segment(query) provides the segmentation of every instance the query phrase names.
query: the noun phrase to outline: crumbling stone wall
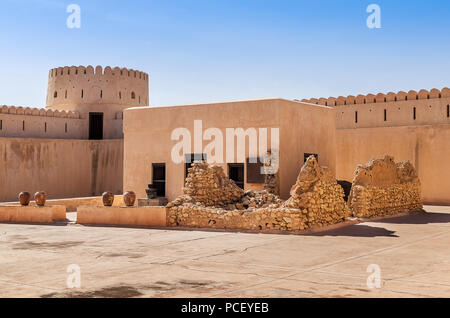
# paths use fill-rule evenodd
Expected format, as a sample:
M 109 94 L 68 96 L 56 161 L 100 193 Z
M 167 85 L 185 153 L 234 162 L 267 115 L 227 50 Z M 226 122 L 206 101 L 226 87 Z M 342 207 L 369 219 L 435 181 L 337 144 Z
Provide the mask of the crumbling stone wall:
M 368 217 L 390 215 L 421 210 L 423 207 L 421 199 L 421 184 L 415 169 L 412 164 L 408 161 L 401 162 L 396 164 L 393 157 L 387 156 L 383 159 L 373 159 L 368 164 L 358 166 L 355 175 L 351 192 L 349 199 L 349 206 L 352 216 L 357 217 Z
M 291 231 L 308 229 L 312 227 L 338 223 L 345 221 L 347 214 L 347 207 L 343 198 L 344 194 L 342 189 L 326 168 L 319 167 L 315 157 L 310 157 L 302 169 L 298 179 L 291 192 L 292 196 L 288 201 L 284 202 L 276 195 L 264 190 L 259 192 L 251 191 L 244 192 L 234 185 L 234 182 L 226 178 L 222 168 L 218 166 L 211 167 L 204 163 L 195 163 L 189 172 L 183 195 L 168 205 L 167 222 L 170 226 L 231 229 L 266 230 L 278 230 Z M 196 184 L 199 182 L 207 184 Z

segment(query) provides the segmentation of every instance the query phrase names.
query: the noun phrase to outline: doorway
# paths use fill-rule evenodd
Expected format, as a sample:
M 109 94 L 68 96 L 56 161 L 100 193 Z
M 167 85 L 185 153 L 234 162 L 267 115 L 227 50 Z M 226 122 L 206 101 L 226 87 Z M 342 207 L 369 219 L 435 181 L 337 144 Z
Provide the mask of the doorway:
M 152 177 L 153 175 L 152 181 L 153 185 L 157 190 L 157 197 L 165 197 L 166 195 L 166 165 L 163 163 L 156 163 L 158 164 L 153 164 L 153 172 Z
M 228 164 L 229 176 L 230 179 L 234 181 L 236 185 L 242 189 L 244 189 L 244 164 Z
M 95 113 L 91 112 L 93 113 L 89 113 L 89 139 L 92 140 L 102 140 L 103 138 L 103 118 L 104 114 L 102 113 Z

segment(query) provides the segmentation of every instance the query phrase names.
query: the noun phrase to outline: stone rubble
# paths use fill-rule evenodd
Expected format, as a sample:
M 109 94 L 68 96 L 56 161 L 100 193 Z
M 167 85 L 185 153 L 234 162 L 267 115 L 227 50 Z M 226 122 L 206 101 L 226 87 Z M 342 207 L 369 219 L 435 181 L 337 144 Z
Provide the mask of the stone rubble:
M 220 166 L 210 166 L 205 163 L 194 163 L 189 172 L 183 196 L 181 196 L 167 206 L 168 210 L 167 219 L 169 226 L 230 229 L 267 230 L 280 230 L 285 231 L 304 230 L 312 227 L 338 223 L 346 220 L 347 210 L 342 189 L 333 178 L 327 169 L 319 167 L 316 158 L 311 156 L 303 167 L 296 184 L 292 189 L 292 197 L 284 203 L 278 196 L 266 191 L 250 191 L 244 192 L 228 179 Z
M 393 157 L 387 156 L 383 159 L 373 159 L 367 164 L 358 166 L 355 175 L 349 201 L 350 214 L 354 217 L 369 217 L 391 215 L 422 210 L 423 206 L 421 199 L 421 184 L 415 169 L 412 164 L 408 161 L 401 162 L 396 164 Z

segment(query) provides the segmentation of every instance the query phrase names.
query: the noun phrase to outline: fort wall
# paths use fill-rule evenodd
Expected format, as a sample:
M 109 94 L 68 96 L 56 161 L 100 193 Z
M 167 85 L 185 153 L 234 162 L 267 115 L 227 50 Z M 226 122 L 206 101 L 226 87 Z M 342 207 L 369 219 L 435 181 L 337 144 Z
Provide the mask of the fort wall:
M 342 180 L 353 181 L 355 167 L 368 162 L 373 158 L 383 158 L 387 153 L 400 161 L 409 160 L 416 169 L 422 185 L 422 199 L 425 204 L 439 204 L 450 205 L 450 199 L 448 190 L 450 186 L 450 148 L 448 144 L 450 137 L 450 125 L 424 125 L 420 126 L 385 127 L 353 129 L 338 129 L 336 137 L 337 143 L 336 157 L 337 179 Z
M 123 140 L 106 140 L 100 141 L 78 140 L 34 139 L 26 138 L 0 138 L 0 179 L 3 185 L 0 189 L 0 202 L 17 201 L 18 192 L 25 191 L 32 193 L 39 191 L 46 191 L 50 199 L 95 196 L 100 195 L 107 190 L 117 194 L 122 193 L 123 145 Z
M 303 102 L 334 107 L 336 111 L 337 129 L 356 128 L 384 127 L 403 126 L 437 125 L 446 124 L 450 124 L 450 88 L 445 88 L 441 90 L 433 89 L 429 91 L 425 90 L 404 92 L 372 95 L 374 94 L 342 97 L 334 98 L 335 97 L 326 98 L 303 100 Z

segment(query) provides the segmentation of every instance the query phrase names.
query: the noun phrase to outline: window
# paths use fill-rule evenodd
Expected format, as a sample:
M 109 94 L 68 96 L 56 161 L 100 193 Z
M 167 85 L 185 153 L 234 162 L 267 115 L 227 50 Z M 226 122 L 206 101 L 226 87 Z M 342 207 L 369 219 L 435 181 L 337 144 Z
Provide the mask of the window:
M 82 88 L 81 93 L 81 98 L 84 98 L 84 91 Z
M 22 122 L 22 128 L 24 132 L 25 130 L 25 121 Z
M 192 167 L 192 163 L 197 162 L 206 162 L 207 160 L 207 155 L 205 154 L 186 154 L 185 157 L 185 177 L 187 177 L 189 172 L 188 170 Z
M 247 161 L 247 183 L 256 184 L 264 183 L 265 180 L 264 175 L 261 171 L 264 165 L 263 164 L 260 160 L 259 158 L 248 158 Z
M 2 120 L 0 120 L 0 130 L 4 130 L 2 128 Z
M 55 97 L 53 98 L 57 98 L 58 94 L 57 91 L 55 91 L 53 96 Z
M 358 123 L 358 111 L 355 111 L 355 123 Z
M 315 157 L 317 161 L 319 161 L 319 157 L 318 154 L 305 153 L 304 156 L 304 163 L 306 163 L 306 161 L 307 161 L 309 157 L 313 156 Z
M 122 99 L 122 95 L 120 91 L 119 92 L 119 99 Z
M 103 98 L 103 91 L 101 89 L 100 94 L 100 98 Z
M 413 110 L 413 118 L 415 121 L 417 116 L 416 115 L 416 107 L 414 107 Z
M 65 90 L 65 99 L 67 99 L 67 90 Z
M 44 125 L 44 132 L 47 132 L 47 122 L 45 122 Z
M 450 116 L 450 105 L 447 105 L 447 118 L 449 118 Z
M 228 164 L 228 174 L 230 179 L 234 181 L 236 185 L 242 189 L 244 189 L 244 164 Z
M 387 121 L 387 111 L 388 110 L 384 109 L 384 121 Z
M 131 97 L 132 99 L 136 99 L 136 95 L 135 92 L 131 92 Z
M 68 131 L 68 126 L 66 122 L 65 124 L 65 133 L 69 132 Z
M 165 163 L 159 163 L 157 164 L 152 164 L 153 172 L 152 177 L 152 181 L 153 185 L 157 190 L 157 196 L 160 197 L 165 197 L 166 193 L 166 167 Z

